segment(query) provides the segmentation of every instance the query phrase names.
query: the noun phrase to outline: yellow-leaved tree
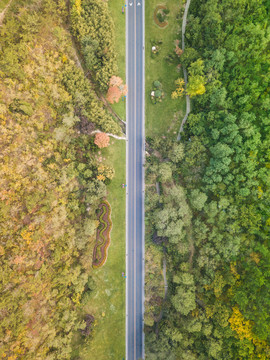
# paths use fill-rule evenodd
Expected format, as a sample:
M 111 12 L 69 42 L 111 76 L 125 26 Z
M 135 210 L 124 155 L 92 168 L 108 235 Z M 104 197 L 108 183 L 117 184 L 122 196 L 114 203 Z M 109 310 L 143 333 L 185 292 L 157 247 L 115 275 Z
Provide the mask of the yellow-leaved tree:
M 173 91 L 171 95 L 172 100 L 173 99 L 177 99 L 177 98 L 182 96 L 183 94 L 184 96 L 184 79 L 182 78 L 177 78 L 179 79 L 175 80 L 176 90 Z
M 187 90 L 187 94 L 191 97 L 204 94 L 206 90 L 205 86 L 206 80 L 205 82 L 204 67 L 203 61 L 202 59 L 198 59 L 197 61 L 192 63 L 188 69 L 189 79 L 188 77 Z

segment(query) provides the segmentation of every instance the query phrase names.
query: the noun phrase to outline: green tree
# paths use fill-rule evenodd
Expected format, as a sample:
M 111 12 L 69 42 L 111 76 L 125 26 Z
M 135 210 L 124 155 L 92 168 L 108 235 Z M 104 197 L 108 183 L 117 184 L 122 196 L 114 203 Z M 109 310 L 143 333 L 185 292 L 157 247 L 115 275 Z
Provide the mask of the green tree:
M 170 164 L 164 162 L 159 165 L 159 167 L 158 172 L 159 178 L 161 182 L 165 182 L 171 179 L 172 177 L 172 170 Z
M 191 205 L 197 210 L 200 211 L 202 210 L 204 206 L 206 201 L 207 201 L 207 196 L 205 193 L 201 192 L 197 189 L 195 189 L 191 191 L 190 198 Z
M 192 289 L 184 287 L 185 286 L 180 286 L 178 287 L 177 288 L 177 293 L 173 296 L 171 300 L 174 307 L 178 312 L 184 315 L 188 315 L 190 312 L 196 308 L 195 296 L 194 289 L 192 292 Z

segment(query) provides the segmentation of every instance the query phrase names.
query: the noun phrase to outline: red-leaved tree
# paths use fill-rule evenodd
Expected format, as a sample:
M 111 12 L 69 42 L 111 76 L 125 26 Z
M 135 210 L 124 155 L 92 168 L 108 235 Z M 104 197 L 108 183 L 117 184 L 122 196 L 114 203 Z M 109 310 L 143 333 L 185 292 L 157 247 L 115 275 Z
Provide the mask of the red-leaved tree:
M 103 148 L 108 146 L 109 144 L 110 139 L 108 135 L 105 133 L 96 133 L 94 142 L 99 148 Z
M 125 85 L 124 86 L 123 81 L 120 77 L 112 76 L 110 80 L 109 87 L 107 94 L 107 99 L 109 103 L 119 102 L 121 96 L 125 96 L 127 93 L 127 85 Z

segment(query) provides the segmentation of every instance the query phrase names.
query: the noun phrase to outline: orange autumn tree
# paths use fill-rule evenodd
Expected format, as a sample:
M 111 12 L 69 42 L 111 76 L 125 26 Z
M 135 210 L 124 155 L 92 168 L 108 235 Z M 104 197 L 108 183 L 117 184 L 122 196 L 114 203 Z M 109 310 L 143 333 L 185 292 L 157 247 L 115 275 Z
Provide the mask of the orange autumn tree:
M 100 132 L 102 133 L 96 133 L 94 142 L 99 148 L 103 148 L 108 146 L 109 144 L 110 139 L 108 135 L 106 133 Z
M 179 40 L 175 40 L 175 46 L 176 46 L 175 50 L 174 50 L 177 56 L 180 57 L 183 53 L 183 51 L 179 46 L 180 41 Z
M 114 76 L 112 76 L 109 83 L 109 88 L 106 96 L 109 103 L 110 102 L 112 104 L 115 102 L 119 102 L 121 96 L 125 96 L 127 93 L 127 85 L 125 84 L 124 86 L 123 81 L 120 77 Z

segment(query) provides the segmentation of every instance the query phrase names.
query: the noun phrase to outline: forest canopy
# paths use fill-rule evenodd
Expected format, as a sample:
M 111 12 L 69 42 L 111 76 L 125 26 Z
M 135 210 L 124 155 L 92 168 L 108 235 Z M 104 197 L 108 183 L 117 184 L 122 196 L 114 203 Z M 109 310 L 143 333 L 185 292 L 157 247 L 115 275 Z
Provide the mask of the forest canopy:
M 269 1 L 242 1 L 192 0 L 190 6 L 186 34 L 186 45 L 184 53 L 180 57 L 180 61 L 188 71 L 188 89 L 192 86 L 194 78 L 199 76 L 205 89 L 192 97 L 192 108 L 178 146 L 174 139 L 148 138 L 149 150 L 147 177 L 161 183 L 161 196 L 156 196 L 154 187 L 148 191 L 146 198 L 147 227 L 149 232 L 148 246 L 165 251 L 168 265 L 169 287 L 168 297 L 163 306 L 163 319 L 156 322 L 159 306 L 154 293 L 146 306 L 148 325 L 146 329 L 146 347 L 149 359 L 270 359 L 270 272 L 269 240 L 270 220 L 269 174 L 270 164 L 270 98 L 269 94 L 270 72 L 270 47 Z M 181 144 L 182 148 L 178 159 L 174 149 Z M 166 163 L 166 176 L 162 175 Z
M 28 1 L 16 0 L 11 3 L 0 31 L 0 115 L 1 149 L 0 162 L 1 234 L 0 257 L 1 268 L 0 303 L 0 358 L 5 359 L 71 359 L 71 339 L 78 330 L 89 333 L 89 329 L 85 330 L 87 324 L 80 315 L 79 307 L 85 296 L 94 290 L 94 282 L 91 276 L 91 261 L 98 222 L 95 212 L 101 199 L 106 195 L 106 187 L 103 181 L 98 180 L 101 164 L 96 161 L 95 153 L 98 149 L 91 134 L 95 130 L 120 134 L 121 129 L 99 99 L 90 82 L 85 76 L 67 27 L 70 16 L 66 2 L 61 0 Z M 110 76 L 110 63 L 91 69 L 102 86 Z M 97 0 L 90 5 L 104 15 Z M 99 41 L 106 47 L 105 34 L 98 33 Z M 99 30 L 92 25 L 87 35 L 93 35 Z M 89 313 L 87 323 L 94 321 Z M 115 171 L 111 168 L 112 177 Z

